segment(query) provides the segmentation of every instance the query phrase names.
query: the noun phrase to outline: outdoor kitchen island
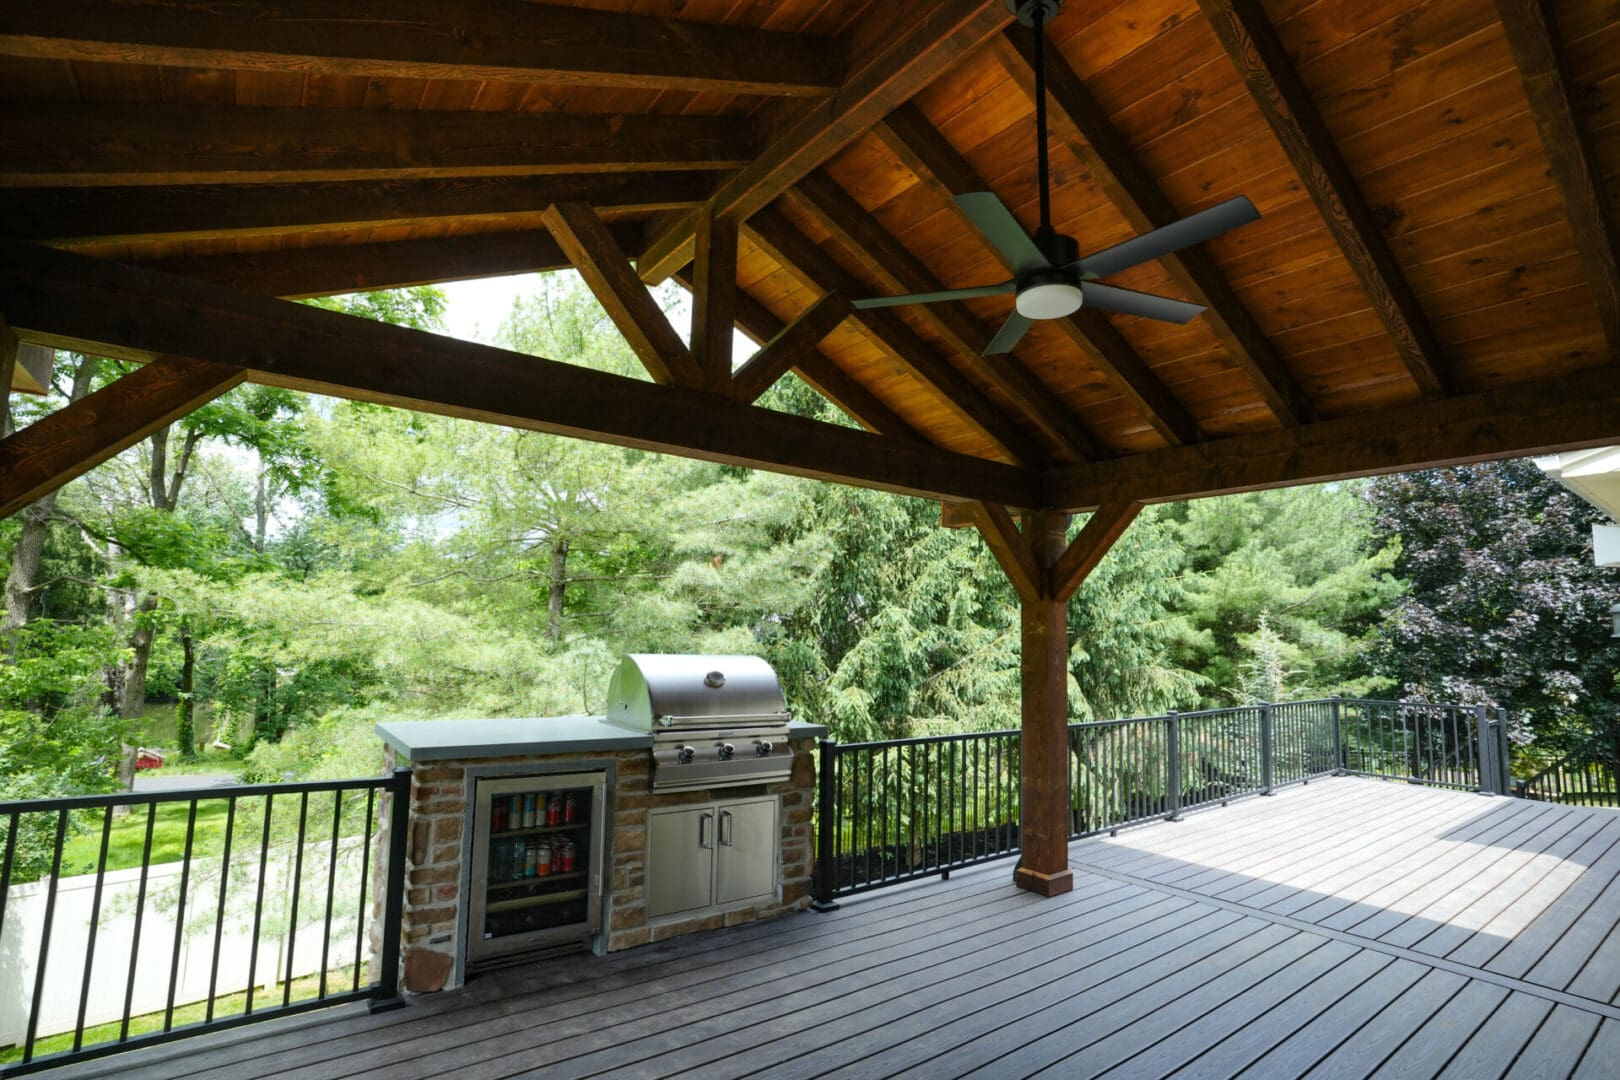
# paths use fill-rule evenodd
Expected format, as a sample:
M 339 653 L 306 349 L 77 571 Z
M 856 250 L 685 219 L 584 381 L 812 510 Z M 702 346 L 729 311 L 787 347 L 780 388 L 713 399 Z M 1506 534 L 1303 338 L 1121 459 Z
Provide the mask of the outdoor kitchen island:
M 826 728 L 791 720 L 773 671 L 757 657 L 626 656 L 609 687 L 608 716 L 379 722 L 389 768 L 409 764 L 412 771 L 400 949 L 403 988 L 416 994 L 455 987 L 484 970 L 534 962 L 585 947 L 599 955 L 685 934 L 768 918 L 808 906 L 813 864 L 814 745 Z

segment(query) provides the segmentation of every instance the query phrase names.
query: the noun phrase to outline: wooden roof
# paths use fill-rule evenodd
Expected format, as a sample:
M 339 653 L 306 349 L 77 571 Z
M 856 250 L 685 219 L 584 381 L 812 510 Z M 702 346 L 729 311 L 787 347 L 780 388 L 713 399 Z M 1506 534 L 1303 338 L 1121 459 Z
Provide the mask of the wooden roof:
M 658 377 L 726 396 L 727 383 L 644 325 L 614 258 L 623 251 L 647 281 L 733 274 L 740 292 L 703 310 L 766 340 L 821 305 L 778 356 L 869 428 L 889 437 L 1021 468 L 1051 504 L 1083 510 L 1114 494 L 1147 500 L 1610 439 L 1620 434 L 1620 289 L 1613 222 L 1620 156 L 1620 14 L 1612 0 L 1067 0 L 1048 30 L 1055 224 L 1091 252 L 1242 193 L 1262 211 L 1261 221 L 1114 279 L 1122 286 L 1194 300 L 1210 310 L 1184 327 L 1089 311 L 1037 326 L 1009 358 L 977 355 L 1012 305 L 1006 297 L 877 312 L 848 309 L 852 297 L 992 282 L 1007 274 L 950 196 L 991 189 L 1031 228 L 1037 220 L 1030 38 L 998 0 L 880 3 L 821 0 L 606 0 L 546 5 L 505 0 L 373 0 L 346 5 L 175 0 L 55 0 L 0 10 L 0 236 L 273 296 L 301 296 L 580 264 Z M 735 269 L 706 252 L 736 229 Z M 78 340 L 12 319 L 25 339 Z

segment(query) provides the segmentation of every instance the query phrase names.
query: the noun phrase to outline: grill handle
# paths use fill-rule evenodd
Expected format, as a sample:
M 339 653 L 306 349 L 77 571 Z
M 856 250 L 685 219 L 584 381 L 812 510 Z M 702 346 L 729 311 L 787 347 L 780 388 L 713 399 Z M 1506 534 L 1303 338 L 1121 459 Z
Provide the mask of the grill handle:
M 706 811 L 699 816 L 699 843 L 701 848 L 711 849 L 715 846 L 710 838 L 709 831 L 713 822 L 714 816 L 712 811 Z
M 778 712 L 745 714 L 739 713 L 704 715 L 663 715 L 656 718 L 656 723 L 662 727 L 669 727 L 677 724 L 686 725 L 700 722 L 713 726 L 723 726 L 725 722 L 763 722 L 786 723 L 792 721 L 792 714 L 787 711 Z

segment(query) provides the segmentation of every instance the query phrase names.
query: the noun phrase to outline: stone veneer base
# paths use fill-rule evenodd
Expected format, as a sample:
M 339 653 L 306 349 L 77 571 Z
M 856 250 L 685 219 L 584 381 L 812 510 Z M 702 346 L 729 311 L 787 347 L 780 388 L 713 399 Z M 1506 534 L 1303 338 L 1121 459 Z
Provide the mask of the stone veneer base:
M 792 777 L 770 785 L 654 794 L 650 787 L 651 756 L 644 748 L 514 757 L 491 756 L 426 763 L 413 769 L 401 945 L 401 984 L 408 993 L 428 993 L 460 985 L 464 978 L 463 934 L 467 933 L 467 863 L 471 850 L 472 813 L 469 797 L 478 777 L 523 775 L 523 766 L 546 772 L 599 770 L 610 761 L 614 767 L 608 798 L 612 818 L 606 843 L 611 872 L 604 880 L 604 924 L 596 944 L 598 952 L 618 951 L 674 937 L 764 919 L 808 906 L 813 864 L 812 811 L 815 787 L 815 739 L 793 739 L 796 756 Z M 779 797 L 781 842 L 776 891 L 770 900 L 649 921 L 645 907 L 648 811 L 763 795 Z M 395 750 L 387 749 L 387 766 L 394 767 Z M 379 835 L 379 851 L 386 851 L 387 836 Z

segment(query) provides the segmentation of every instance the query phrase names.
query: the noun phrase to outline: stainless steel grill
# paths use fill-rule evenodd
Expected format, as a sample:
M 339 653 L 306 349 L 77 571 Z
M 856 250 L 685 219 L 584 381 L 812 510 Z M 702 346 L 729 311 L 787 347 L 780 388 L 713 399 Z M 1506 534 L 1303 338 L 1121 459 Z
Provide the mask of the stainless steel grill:
M 768 662 L 753 656 L 634 654 L 626 655 L 610 680 L 606 719 L 620 726 L 653 734 L 653 789 L 665 791 L 720 788 L 778 781 L 791 775 L 794 753 L 788 742 L 789 713 L 777 677 Z

